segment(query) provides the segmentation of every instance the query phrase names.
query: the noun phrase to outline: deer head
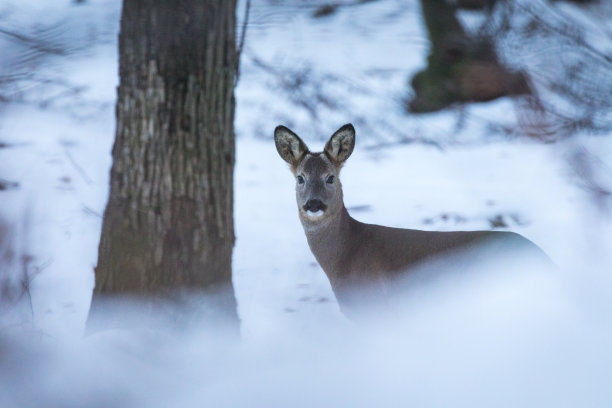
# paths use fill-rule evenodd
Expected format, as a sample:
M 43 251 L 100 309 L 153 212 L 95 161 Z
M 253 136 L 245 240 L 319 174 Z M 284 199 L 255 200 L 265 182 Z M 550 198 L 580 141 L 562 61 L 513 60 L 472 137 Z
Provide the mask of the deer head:
M 341 168 L 352 152 L 355 144 L 355 131 L 351 123 L 343 126 L 334 133 L 326 144 L 323 152 L 311 153 L 306 145 L 294 132 L 283 126 L 278 126 L 275 130 L 274 135 L 276 147 L 279 154 L 289 165 L 296 180 L 296 197 L 300 218 L 305 227 L 312 227 L 323 224 L 330 219 L 339 214 L 344 207 L 341 183 L 338 176 Z

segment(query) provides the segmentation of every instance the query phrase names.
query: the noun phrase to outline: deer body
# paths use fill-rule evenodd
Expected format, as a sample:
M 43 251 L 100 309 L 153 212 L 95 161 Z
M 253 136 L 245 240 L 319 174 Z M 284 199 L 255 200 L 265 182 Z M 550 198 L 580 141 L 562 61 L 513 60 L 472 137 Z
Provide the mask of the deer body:
M 481 254 L 480 249 L 486 247 L 502 252 L 516 251 L 545 256 L 537 246 L 521 236 L 512 232 L 470 231 L 442 232 L 395 228 L 363 223 L 352 218 L 344 206 L 341 185 L 338 178 L 340 168 L 353 151 L 355 135 L 352 125 L 345 125 L 333 134 L 322 153 L 311 153 L 301 139 L 287 128 L 280 126 L 275 130 L 275 140 L 277 149 L 282 158 L 289 163 L 296 178 L 296 195 L 300 220 L 304 228 L 310 249 L 326 274 L 343 312 L 349 315 L 355 310 L 371 302 L 383 304 L 399 278 L 430 261 L 459 254 L 470 254 L 462 257 L 461 268 L 470 267 L 466 262 L 478 259 Z

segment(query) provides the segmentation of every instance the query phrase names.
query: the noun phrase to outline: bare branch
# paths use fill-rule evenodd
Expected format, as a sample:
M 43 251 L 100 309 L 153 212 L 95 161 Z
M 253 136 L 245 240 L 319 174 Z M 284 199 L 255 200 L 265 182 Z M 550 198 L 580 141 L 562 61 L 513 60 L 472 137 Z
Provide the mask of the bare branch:
M 240 40 L 237 50 L 236 72 L 235 77 L 235 83 L 237 84 L 239 80 L 240 74 L 240 65 L 242 52 L 244 48 L 245 40 L 249 17 L 251 2 L 250 0 L 247 0 L 245 14 L 242 29 Z

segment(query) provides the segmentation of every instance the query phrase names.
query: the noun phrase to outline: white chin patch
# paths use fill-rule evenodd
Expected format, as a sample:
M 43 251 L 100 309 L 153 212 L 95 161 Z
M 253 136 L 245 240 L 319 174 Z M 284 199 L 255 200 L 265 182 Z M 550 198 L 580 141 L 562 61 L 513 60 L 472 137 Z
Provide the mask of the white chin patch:
M 316 218 L 321 217 L 324 213 L 324 211 L 320 210 L 319 210 L 315 212 L 311 211 L 306 211 L 306 213 L 309 217 Z

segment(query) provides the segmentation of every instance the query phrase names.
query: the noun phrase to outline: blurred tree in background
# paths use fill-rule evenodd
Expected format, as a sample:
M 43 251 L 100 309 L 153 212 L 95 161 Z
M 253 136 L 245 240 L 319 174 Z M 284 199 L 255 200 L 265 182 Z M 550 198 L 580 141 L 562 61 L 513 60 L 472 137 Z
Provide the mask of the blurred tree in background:
M 234 240 L 233 209 L 234 127 L 234 91 L 237 56 L 235 44 L 236 1 L 214 0 L 184 0 L 178 1 L 124 0 L 119 39 L 119 60 L 120 82 L 116 107 L 117 123 L 110 183 L 110 196 L 104 215 L 90 321 L 100 299 L 106 295 L 143 295 L 145 299 L 170 298 L 184 291 L 212 290 L 221 292 L 222 306 L 230 317 L 237 319 L 231 276 L 231 263 Z
M 495 4 L 496 0 L 464 0 L 452 4 L 444 0 L 421 0 L 421 5 L 423 17 L 430 41 L 430 53 L 427 59 L 428 64 L 426 68 L 414 76 L 411 83 L 415 94 L 408 104 L 409 111 L 416 113 L 436 111 L 458 102 L 487 101 L 505 96 L 530 93 L 524 74 L 518 72 L 514 72 L 502 64 L 496 54 L 491 38 L 484 36 L 472 36 L 466 33 L 455 14 L 456 10 L 461 8 L 472 9 L 491 9 Z
M 456 103 L 486 101 L 505 96 L 522 95 L 527 97 L 517 99 L 517 117 L 520 127 L 517 131 L 530 136 L 548 140 L 565 138 L 580 130 L 592 132 L 607 132 L 612 127 L 608 113 L 612 105 L 609 95 L 612 90 L 612 58 L 604 52 L 587 27 L 597 27 L 596 15 L 581 20 L 553 4 L 562 5 L 562 0 L 553 3 L 540 1 L 532 2 L 501 0 L 421 0 L 421 10 L 429 38 L 430 50 L 426 68 L 414 75 L 411 81 L 413 93 L 407 105 L 409 111 L 415 113 L 436 111 Z M 463 10 L 478 11 L 483 19 L 478 29 L 471 32 L 465 29 L 465 23 L 459 21 L 458 13 Z M 593 1 L 567 1 L 581 5 L 597 3 Z

